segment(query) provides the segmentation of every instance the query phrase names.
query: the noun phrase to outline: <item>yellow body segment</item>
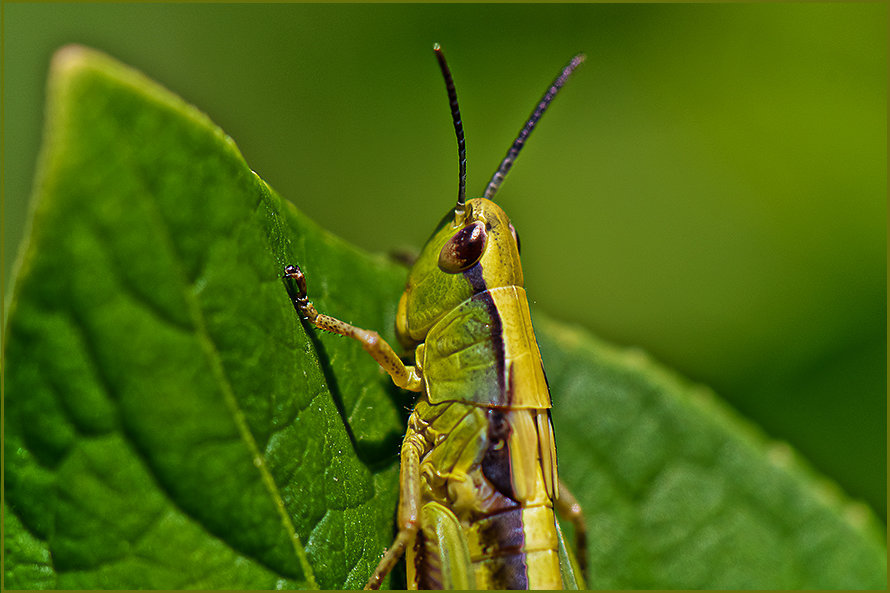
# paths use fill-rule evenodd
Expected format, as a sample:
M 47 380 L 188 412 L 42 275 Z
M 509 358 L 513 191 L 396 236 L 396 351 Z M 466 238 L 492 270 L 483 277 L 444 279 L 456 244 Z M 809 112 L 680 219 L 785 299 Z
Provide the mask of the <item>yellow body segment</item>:
M 426 383 L 426 394 L 433 404 L 458 397 L 481 404 L 518 408 L 549 408 L 551 403 L 538 348 L 533 332 L 525 290 L 518 286 L 512 285 L 492 289 L 473 296 L 457 306 L 430 329 L 423 344 L 416 352 Z M 492 307 L 496 310 L 503 336 L 503 353 L 499 354 L 491 339 Z M 501 356 L 506 366 L 503 377 L 495 376 L 498 371 L 495 356 Z

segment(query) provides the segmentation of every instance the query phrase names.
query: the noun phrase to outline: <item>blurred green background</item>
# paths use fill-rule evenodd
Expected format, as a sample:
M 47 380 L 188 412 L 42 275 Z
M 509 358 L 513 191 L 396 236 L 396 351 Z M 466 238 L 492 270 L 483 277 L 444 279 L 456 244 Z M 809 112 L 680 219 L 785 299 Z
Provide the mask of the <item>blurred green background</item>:
M 3 274 L 6 293 L 25 222 L 41 134 L 46 72 L 52 52 L 65 43 L 85 43 L 133 65 L 203 110 L 234 138 L 252 168 L 318 223 L 370 251 L 420 245 L 455 198 L 457 170 L 455 143 L 445 92 L 430 46 L 442 43 L 454 73 L 467 132 L 470 194 L 479 194 L 546 85 L 574 52 L 585 51 L 589 58 L 549 111 L 498 195 L 521 235 L 527 291 L 538 308 L 619 344 L 639 346 L 684 375 L 709 385 L 773 437 L 791 442 L 817 467 L 886 518 L 886 384 L 887 10 L 886 4 L 390 5 L 87 5 L 6 3 L 3 8 L 4 207 Z

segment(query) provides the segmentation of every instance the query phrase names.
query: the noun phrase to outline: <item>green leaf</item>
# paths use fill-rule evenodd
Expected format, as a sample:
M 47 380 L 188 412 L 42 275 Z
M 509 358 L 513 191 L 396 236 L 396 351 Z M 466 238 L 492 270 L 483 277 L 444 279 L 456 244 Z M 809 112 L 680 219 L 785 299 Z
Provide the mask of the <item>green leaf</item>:
M 355 342 L 304 330 L 279 280 L 285 263 L 300 264 L 317 308 L 393 339 L 394 313 L 406 272 L 383 258 L 362 254 L 305 219 L 249 169 L 231 140 L 202 114 L 137 73 L 92 50 L 71 46 L 57 53 L 50 78 L 48 125 L 27 243 L 22 252 L 5 324 L 5 587 L 10 588 L 355 588 L 362 585 L 393 536 L 398 484 L 398 450 L 410 397 L 396 389 Z M 689 386 L 634 352 L 621 352 L 535 314 L 553 395 L 561 474 L 585 506 L 590 536 L 591 585 L 600 588 L 884 587 L 887 579 L 883 529 L 865 507 L 849 502 L 822 478 L 815 477 L 784 445 L 770 444 L 699 387 Z
M 391 538 L 401 423 L 398 397 L 373 365 L 355 365 L 363 356 L 343 340 L 320 339 L 325 365 L 340 374 L 327 376 L 279 281 L 285 262 L 299 262 L 310 275 L 314 298 L 322 308 L 348 284 L 365 295 L 337 308 L 347 318 L 373 327 L 392 327 L 394 314 L 375 305 L 396 300 L 404 274 L 379 259 L 362 255 L 297 216 L 246 165 L 230 140 L 194 109 L 129 69 L 85 48 L 68 47 L 55 56 L 50 82 L 49 123 L 29 241 L 21 265 L 7 323 L 6 491 L 8 504 L 35 539 L 48 543 L 57 588 L 264 588 L 298 586 L 332 588 L 362 584 Z
M 865 504 L 849 502 L 834 484 L 814 474 L 788 445 L 768 441 L 701 386 L 691 385 L 654 363 L 642 351 L 615 349 L 580 331 L 536 315 L 536 329 L 554 400 L 554 419 L 560 456 L 560 475 L 573 488 L 586 509 L 591 551 L 591 583 L 598 588 L 769 589 L 886 588 L 886 552 L 883 529 Z
M 46 542 L 37 539 L 24 528 L 18 518 L 4 502 L 3 509 L 4 555 L 4 575 L 5 583 L 26 589 L 52 589 L 55 583 L 54 573 L 50 563 L 50 554 Z

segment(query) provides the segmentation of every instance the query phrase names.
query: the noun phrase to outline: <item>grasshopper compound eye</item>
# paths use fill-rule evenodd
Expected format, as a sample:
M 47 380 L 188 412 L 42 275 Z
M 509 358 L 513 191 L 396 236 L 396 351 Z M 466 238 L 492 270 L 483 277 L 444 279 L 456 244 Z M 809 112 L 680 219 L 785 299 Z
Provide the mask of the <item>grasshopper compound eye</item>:
M 439 254 L 438 265 L 441 270 L 447 273 L 459 273 L 471 267 L 477 263 L 484 252 L 487 240 L 487 234 L 484 222 L 478 221 L 461 229 L 445 244 Z

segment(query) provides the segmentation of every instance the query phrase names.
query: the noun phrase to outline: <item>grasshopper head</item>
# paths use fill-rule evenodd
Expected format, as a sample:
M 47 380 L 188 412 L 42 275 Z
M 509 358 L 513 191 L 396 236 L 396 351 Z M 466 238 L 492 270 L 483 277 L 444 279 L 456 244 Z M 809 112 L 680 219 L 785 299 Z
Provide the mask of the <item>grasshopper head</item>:
M 421 342 L 428 331 L 435 323 L 456 306 L 473 295 L 497 287 L 513 285 L 522 286 L 523 278 L 519 254 L 518 237 L 508 217 L 501 207 L 486 197 L 467 200 L 462 215 L 449 213 L 428 241 L 411 271 L 399 307 L 397 318 L 397 328 L 400 340 L 407 345 Z
M 495 172 L 482 197 L 466 200 L 466 153 L 464 133 L 453 80 L 440 46 L 435 43 L 434 51 L 444 78 L 458 145 L 459 181 L 457 205 L 443 220 L 426 244 L 412 270 L 400 302 L 396 322 L 397 334 L 404 345 L 409 346 L 421 343 L 432 326 L 455 307 L 472 296 L 490 289 L 511 285 L 522 286 L 523 278 L 520 261 L 518 236 L 504 211 L 491 200 L 540 118 L 573 71 L 585 59 L 583 54 L 575 55 L 550 85 Z

